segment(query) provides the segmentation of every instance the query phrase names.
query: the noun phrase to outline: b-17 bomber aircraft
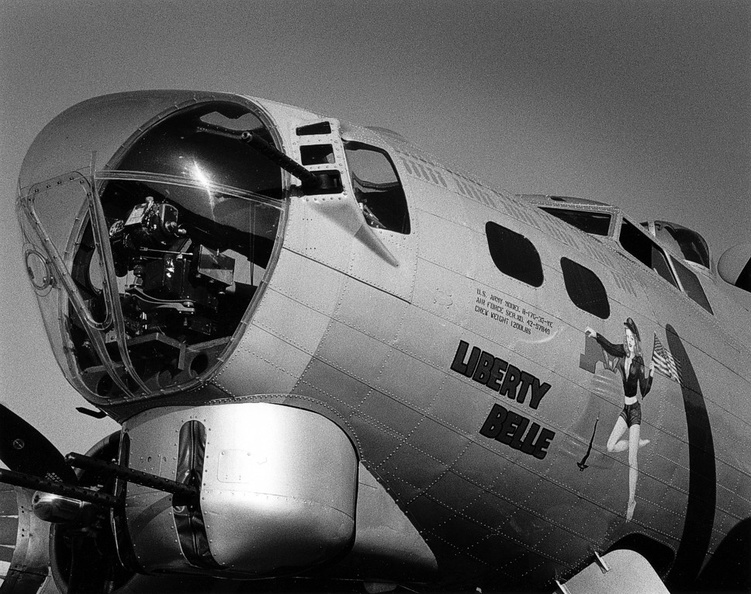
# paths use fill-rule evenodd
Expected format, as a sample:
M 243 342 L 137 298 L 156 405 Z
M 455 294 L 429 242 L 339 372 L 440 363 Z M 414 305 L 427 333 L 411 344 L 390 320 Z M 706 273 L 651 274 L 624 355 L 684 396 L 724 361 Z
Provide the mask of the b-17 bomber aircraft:
M 438 162 L 392 131 L 353 125 L 275 102 L 224 93 L 144 90 L 86 100 L 59 115 L 37 136 L 22 164 L 17 207 L 24 240 L 22 252 L 53 352 L 67 379 L 89 403 L 82 412 L 118 421 L 121 431 L 66 457 L 6 405 L 0 411 L 1 593 L 83 593 L 328 591 L 540 591 L 617 593 L 749 589 L 751 537 L 751 244 L 735 246 L 715 262 L 702 235 L 669 221 L 635 222 L 614 205 L 569 197 L 506 195 Z

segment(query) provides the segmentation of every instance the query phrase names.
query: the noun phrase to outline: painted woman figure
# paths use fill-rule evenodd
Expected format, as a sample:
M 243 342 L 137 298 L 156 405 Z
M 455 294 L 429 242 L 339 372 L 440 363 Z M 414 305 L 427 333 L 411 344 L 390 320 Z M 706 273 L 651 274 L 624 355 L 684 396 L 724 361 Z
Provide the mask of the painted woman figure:
M 645 366 L 641 351 L 640 335 L 633 319 L 629 317 L 624 323 L 624 344 L 614 345 L 590 327 L 586 327 L 585 334 L 596 339 L 605 352 L 615 358 L 611 364 L 611 370 L 620 372 L 623 381 L 624 395 L 624 407 L 616 421 L 607 443 L 607 452 L 621 452 L 628 449 L 629 469 L 629 498 L 626 516 L 627 522 L 632 519 L 636 504 L 635 496 L 638 473 L 638 465 L 637 456 L 639 448 L 649 443 L 649 440 L 640 440 L 641 406 L 637 394 L 637 386 L 643 399 L 648 393 L 652 385 L 654 370 L 654 362 L 650 363 L 649 374 L 645 373 Z M 628 439 L 621 439 L 627 428 L 629 430 Z

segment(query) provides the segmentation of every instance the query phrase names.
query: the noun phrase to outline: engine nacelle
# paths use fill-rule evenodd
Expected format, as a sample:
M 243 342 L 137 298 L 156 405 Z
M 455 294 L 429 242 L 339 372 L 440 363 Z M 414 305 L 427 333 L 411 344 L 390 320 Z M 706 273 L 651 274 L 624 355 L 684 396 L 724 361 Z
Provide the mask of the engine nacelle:
M 0 543 L 3 554 L 0 558 L 0 594 L 9 594 L 20 591 L 27 592 L 37 592 L 43 588 L 47 578 L 49 559 L 48 548 L 49 524 L 38 518 L 32 511 L 32 500 L 34 492 L 30 490 L 0 483 Z
M 200 488 L 200 500 L 196 505 L 180 501 L 169 494 L 133 484 L 127 486 L 125 513 L 130 544 L 140 571 L 147 573 L 194 573 L 231 577 L 258 577 L 314 568 L 348 549 L 354 540 L 358 460 L 347 435 L 331 421 L 316 413 L 291 407 L 261 403 L 234 403 L 190 408 L 178 407 L 151 409 L 125 422 L 123 446 L 128 452 L 122 459 L 128 467 L 195 485 Z

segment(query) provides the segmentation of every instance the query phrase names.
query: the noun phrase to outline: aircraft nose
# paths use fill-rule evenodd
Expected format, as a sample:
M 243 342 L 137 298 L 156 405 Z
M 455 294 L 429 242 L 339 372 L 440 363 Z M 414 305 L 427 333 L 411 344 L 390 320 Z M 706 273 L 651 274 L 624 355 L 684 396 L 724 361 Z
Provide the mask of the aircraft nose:
M 144 397 L 198 386 L 220 367 L 223 353 L 232 348 L 260 285 L 271 271 L 274 248 L 281 239 L 281 221 L 286 208 L 280 168 L 235 136 L 212 133 L 213 129 L 247 131 L 273 146 L 275 129 L 268 117 L 250 100 L 235 96 L 172 91 L 117 94 L 87 101 L 61 114 L 42 131 L 28 152 L 21 171 L 18 212 L 26 243 L 25 258 L 53 349 L 69 381 L 95 404 L 123 397 Z

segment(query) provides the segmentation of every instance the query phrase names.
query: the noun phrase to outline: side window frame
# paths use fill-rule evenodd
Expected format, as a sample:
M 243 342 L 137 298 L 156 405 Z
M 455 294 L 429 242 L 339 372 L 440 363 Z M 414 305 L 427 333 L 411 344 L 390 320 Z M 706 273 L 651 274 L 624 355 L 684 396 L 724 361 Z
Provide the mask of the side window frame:
M 610 317 L 611 310 L 607 290 L 597 274 L 588 268 L 566 257 L 562 257 L 560 262 L 567 294 L 576 307 L 601 319 L 605 320 Z
M 679 281 L 684 292 L 687 296 L 711 314 L 714 315 L 711 305 L 698 277 L 691 269 L 671 256 L 671 260 Z
M 489 252 L 496 267 L 499 271 L 508 276 L 535 288 L 539 288 L 544 283 L 544 274 L 541 260 L 538 250 L 528 238 L 499 224 L 492 221 L 487 221 L 485 228 Z
M 368 144 L 356 141 L 344 141 L 344 150 L 353 191 L 356 200 L 368 225 L 373 228 L 407 235 L 411 233 L 411 224 L 409 206 L 405 190 L 397 169 L 389 153 L 384 149 Z M 380 155 L 384 160 L 378 164 L 377 160 L 370 162 L 371 169 L 381 167 L 381 173 L 387 173 L 394 177 L 387 182 L 372 179 L 365 179 L 362 169 L 355 159 L 353 154 L 359 151 Z M 388 170 L 382 166 L 383 162 L 388 164 Z

